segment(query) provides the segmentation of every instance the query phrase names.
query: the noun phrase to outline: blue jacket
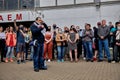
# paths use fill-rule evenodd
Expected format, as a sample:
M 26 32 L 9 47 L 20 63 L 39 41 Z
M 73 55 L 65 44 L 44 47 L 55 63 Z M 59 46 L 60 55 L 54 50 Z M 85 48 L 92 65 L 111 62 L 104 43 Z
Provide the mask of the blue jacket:
M 30 27 L 32 34 L 32 38 L 33 40 L 37 40 L 39 44 L 40 43 L 44 43 L 44 35 L 40 32 L 44 29 L 43 28 L 39 28 L 33 23 Z M 36 24 L 37 24 L 37 23 L 36 22 Z

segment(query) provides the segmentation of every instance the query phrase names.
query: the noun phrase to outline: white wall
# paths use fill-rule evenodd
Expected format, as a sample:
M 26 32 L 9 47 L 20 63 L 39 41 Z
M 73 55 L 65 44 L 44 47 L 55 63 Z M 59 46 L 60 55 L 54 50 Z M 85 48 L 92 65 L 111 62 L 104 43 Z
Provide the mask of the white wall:
M 56 0 L 35 0 L 36 7 L 41 7 L 54 6 L 56 5 Z M 67 5 L 74 4 L 74 0 L 57 0 L 57 4 L 58 6 L 61 5 Z M 89 3 L 93 3 L 95 1 L 93 0 L 76 0 L 76 4 Z M 101 2 L 114 1 L 120 1 L 120 0 L 100 0 Z
M 60 5 L 67 5 L 74 4 L 74 0 L 58 0 L 57 4 Z
M 76 2 L 77 4 L 86 3 L 94 2 L 94 0 L 76 0 Z
M 41 7 L 54 6 L 56 5 L 56 1 L 55 3 L 56 0 L 35 0 L 36 2 L 35 1 L 36 7 Z M 58 6 L 61 5 L 67 5 L 74 4 L 74 0 L 57 0 L 57 4 Z M 93 2 L 95 0 L 76 0 L 76 4 L 85 3 Z
M 51 6 L 55 6 L 55 0 L 40 0 L 40 7 Z
M 115 22 L 119 20 L 120 20 L 120 6 L 119 4 L 117 5 L 107 5 L 101 6 L 100 10 L 97 10 L 95 6 L 83 7 L 74 8 L 68 9 L 63 9 L 51 10 L 47 10 L 43 11 L 44 16 L 44 20 L 49 24 L 47 25 L 53 25 L 51 24 L 55 23 L 59 26 L 61 27 L 68 26 L 72 25 L 72 24 L 81 26 L 83 28 L 85 23 L 89 23 L 93 26 L 96 26 L 96 23 L 102 19 L 106 19 L 108 22 L 111 21 L 114 23 Z
M 120 0 L 101 0 L 101 2 L 113 1 L 120 1 Z

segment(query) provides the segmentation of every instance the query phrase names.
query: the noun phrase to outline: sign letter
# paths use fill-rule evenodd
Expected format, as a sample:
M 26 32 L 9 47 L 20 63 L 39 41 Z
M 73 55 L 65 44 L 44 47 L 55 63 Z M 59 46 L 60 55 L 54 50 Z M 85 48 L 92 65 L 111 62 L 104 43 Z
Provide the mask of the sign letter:
M 12 14 L 8 14 L 8 21 L 9 21 L 13 20 L 11 19 L 12 17 L 11 18 Z
M 22 14 L 16 14 L 16 20 L 22 20 Z
M 3 21 L 3 18 L 1 14 L 0 17 L 0 21 Z

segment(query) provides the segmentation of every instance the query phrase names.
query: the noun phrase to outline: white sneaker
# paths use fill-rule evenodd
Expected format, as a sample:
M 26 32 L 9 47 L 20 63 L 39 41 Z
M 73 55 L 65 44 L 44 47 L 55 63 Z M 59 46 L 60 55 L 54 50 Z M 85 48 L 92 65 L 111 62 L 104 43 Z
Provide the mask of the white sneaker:
M 85 56 L 83 59 L 84 60 L 86 60 Z
M 114 61 L 112 61 L 112 63 L 117 63 Z
M 51 62 L 50 58 L 49 60 L 48 58 L 48 62 Z
M 109 49 L 113 49 L 111 46 Z

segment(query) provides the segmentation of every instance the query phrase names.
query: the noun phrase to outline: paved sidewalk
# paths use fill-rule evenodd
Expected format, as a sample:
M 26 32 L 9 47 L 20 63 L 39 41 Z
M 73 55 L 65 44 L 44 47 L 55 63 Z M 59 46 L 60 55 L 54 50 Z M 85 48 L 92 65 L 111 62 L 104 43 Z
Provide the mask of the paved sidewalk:
M 103 62 L 97 63 L 99 62 L 92 62 L 94 63 L 90 62 L 80 61 L 77 63 L 72 63 L 68 61 L 67 61 L 63 63 L 58 63 L 55 61 L 48 63 L 47 61 L 48 69 L 49 70 L 44 71 L 34 72 L 33 69 L 33 63 L 28 61 L 26 64 L 16 64 L 15 62 L 13 63 L 0 63 L 0 80 L 120 80 L 120 63 L 113 64 L 111 63 Z

